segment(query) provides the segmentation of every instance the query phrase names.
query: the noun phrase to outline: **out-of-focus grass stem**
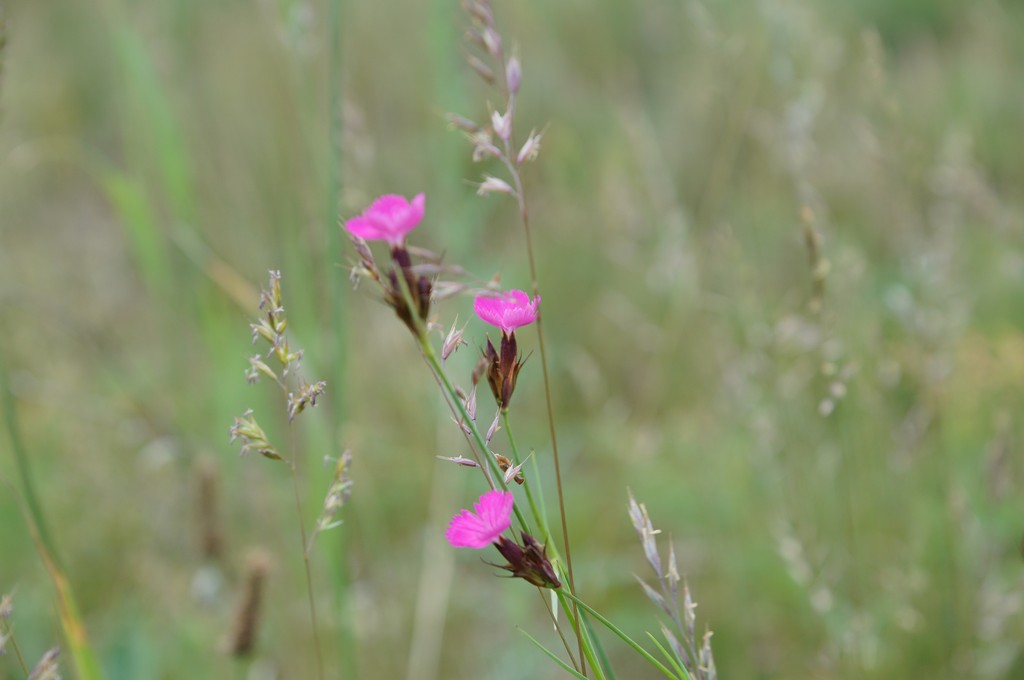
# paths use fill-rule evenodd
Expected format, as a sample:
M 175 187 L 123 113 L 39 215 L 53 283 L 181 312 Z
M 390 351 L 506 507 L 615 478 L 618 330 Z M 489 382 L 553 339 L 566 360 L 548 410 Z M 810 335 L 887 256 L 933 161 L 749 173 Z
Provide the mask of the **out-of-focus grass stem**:
M 15 397 L 11 388 L 5 352 L 0 351 L 0 389 L 3 399 L 3 415 L 10 445 L 18 475 L 18 479 L 27 510 L 43 545 L 54 559 L 56 554 L 50 532 L 43 515 L 42 508 L 36 491 L 27 453 L 22 438 L 15 405 Z
M 327 23 L 328 59 L 327 68 L 327 138 L 325 166 L 324 219 L 327 235 L 327 253 L 340 254 L 342 247 L 341 233 L 338 228 L 339 190 L 341 179 L 340 151 L 341 143 L 342 0 L 327 0 L 328 18 Z M 345 391 L 348 351 L 342 291 L 346 289 L 344 270 L 339 267 L 329 268 L 330 284 L 327 291 L 330 323 L 330 347 L 334 348 L 334 360 L 329 362 L 331 384 L 336 385 L 333 402 L 337 422 L 344 423 L 346 414 Z M 339 532 L 339 545 L 333 565 L 333 575 L 340 620 L 344 621 L 352 609 L 346 606 L 350 591 L 350 580 L 346 558 L 347 532 Z M 340 625 L 339 629 L 341 662 L 344 670 L 343 677 L 357 678 L 357 646 L 352 625 Z M 329 439 L 335 451 L 343 449 L 339 440 L 339 428 L 335 427 L 329 432 Z
M 29 670 L 25 662 L 13 631 L 5 619 L 0 618 L 0 633 L 2 633 L 7 643 L 10 643 L 12 649 L 14 650 L 15 656 L 24 675 L 28 676 Z
M 318 678 L 323 678 L 323 660 L 316 611 L 309 555 L 309 546 L 303 520 L 303 511 L 296 466 L 293 458 L 289 464 L 301 540 L 305 575 L 311 624 L 316 658 Z
M 321 680 L 324 678 L 324 670 L 323 659 L 315 601 L 309 554 L 310 546 L 305 529 L 303 508 L 298 476 L 297 459 L 294 425 L 289 423 L 289 457 L 287 461 L 291 479 L 297 519 L 301 544 L 310 620 L 316 658 L 317 677 Z M 282 385 L 282 391 L 287 402 L 288 396 L 288 390 Z
M 21 437 L 15 404 L 15 397 L 11 387 L 5 353 L 0 347 L 0 392 L 3 402 L 3 414 L 25 502 L 23 507 L 27 525 L 40 556 L 55 588 L 62 627 L 74 666 L 80 680 L 93 680 L 101 677 L 99 667 L 88 641 L 85 628 L 71 586 L 59 565 L 52 536 L 48 531 L 29 465 L 27 452 Z

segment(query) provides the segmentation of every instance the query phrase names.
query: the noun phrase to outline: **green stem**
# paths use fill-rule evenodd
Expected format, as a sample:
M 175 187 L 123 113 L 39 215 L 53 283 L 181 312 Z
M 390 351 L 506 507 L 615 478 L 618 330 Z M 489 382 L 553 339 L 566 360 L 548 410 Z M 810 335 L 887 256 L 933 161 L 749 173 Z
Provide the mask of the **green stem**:
M 579 600 L 567 590 L 563 584 L 563 587 L 555 591 L 561 606 L 569 619 L 577 638 L 579 649 L 583 657 L 590 663 L 591 667 L 597 674 L 599 680 L 606 678 L 604 671 L 595 654 L 593 641 L 589 637 L 587 628 L 579 618 L 579 610 L 571 605 Z M 565 579 L 565 568 L 560 569 Z
M 60 563 L 46 522 L 35 486 L 28 457 L 21 434 L 20 427 L 15 405 L 15 396 L 11 390 L 5 355 L 0 351 L 0 392 L 3 398 L 3 414 L 23 496 L 32 521 L 43 545 L 56 563 Z
M 300 535 L 304 568 L 307 590 L 308 604 L 316 659 L 317 677 L 323 680 L 324 676 L 323 658 L 316 611 L 307 537 L 304 525 L 304 521 L 295 456 L 294 441 L 292 447 L 292 455 L 289 467 L 291 475 L 296 512 Z M 294 429 L 290 427 L 290 439 L 294 439 Z
M 568 575 L 569 591 L 576 593 L 571 554 L 571 547 L 565 504 L 558 446 L 543 325 L 543 311 L 537 315 L 536 326 L 541 362 L 547 417 L 552 447 L 552 457 L 555 474 L 558 503 Z M 531 291 L 535 298 L 539 296 L 539 285 L 533 245 L 529 213 L 520 172 L 516 159 L 517 154 L 514 134 L 511 130 L 508 139 L 504 140 L 504 151 L 501 160 L 508 170 L 512 179 L 521 222 L 523 226 L 531 281 Z M 508 87 L 508 83 L 503 81 L 503 89 L 508 101 L 507 115 L 514 118 L 516 95 Z M 498 63 L 505 66 L 504 53 L 500 51 Z M 582 641 L 580 631 L 576 630 L 577 638 Z M 586 676 L 586 667 L 582 671 Z
M 504 480 L 503 473 L 492 455 L 486 442 L 467 410 L 443 368 L 425 333 L 420 336 L 420 345 L 423 356 L 431 368 L 449 403 L 469 432 L 470 440 L 475 444 L 474 455 L 489 484 L 492 489 L 498 488 L 508 491 L 508 486 Z M 531 528 L 518 506 L 514 504 L 513 509 L 522 530 L 530 532 Z M 477 456 L 477 448 L 481 454 Z M 480 460 L 481 455 L 484 461 Z M 482 467 L 486 464 L 487 468 Z
M 543 540 L 546 545 L 552 543 L 549 529 L 546 519 L 540 509 L 534 498 L 531 488 L 530 480 L 527 478 L 522 486 L 523 486 L 531 511 L 537 524 L 541 531 Z M 522 461 L 510 424 L 509 415 L 507 410 L 503 410 L 501 414 L 502 424 L 505 430 L 508 440 L 514 463 L 517 466 L 521 465 Z M 557 553 L 552 545 L 552 555 L 557 557 Z
M 9 641 L 24 675 L 28 675 L 29 671 L 20 650 L 15 637 L 10 627 L 6 621 L 3 620 L 2 631 L 8 642 Z

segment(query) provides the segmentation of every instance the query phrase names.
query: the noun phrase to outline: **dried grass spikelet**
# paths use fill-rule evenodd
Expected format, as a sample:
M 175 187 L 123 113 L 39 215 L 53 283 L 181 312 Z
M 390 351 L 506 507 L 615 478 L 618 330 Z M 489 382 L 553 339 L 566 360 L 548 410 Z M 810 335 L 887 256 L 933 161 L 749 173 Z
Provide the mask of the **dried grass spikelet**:
M 697 606 L 686 583 L 680 576 L 674 547 L 670 540 L 667 569 L 663 563 L 658 549 L 656 537 L 661 531 L 654 528 L 645 505 L 637 502 L 630 490 L 628 508 L 629 516 L 639 537 L 648 563 L 655 574 L 657 588 L 651 585 L 638 576 L 636 577 L 648 598 L 668 616 L 673 624 L 672 628 L 662 624 L 660 628 L 669 648 L 679 663 L 685 666 L 690 676 L 696 680 L 716 680 L 717 674 L 711 646 L 711 631 L 707 631 L 701 639 L 697 636 L 695 610 Z M 679 607 L 679 587 L 682 583 L 683 607 Z
M 345 450 L 336 462 L 334 474 L 323 503 L 323 507 L 309 538 L 306 549 L 307 555 L 311 551 L 316 538 L 321 532 L 340 526 L 343 521 L 335 519 L 336 515 L 346 503 L 351 494 L 353 484 L 351 477 L 352 454 L 349 450 Z
M 244 657 L 250 655 L 255 647 L 262 606 L 264 583 L 271 566 L 270 554 L 261 549 L 253 552 L 248 556 L 243 591 L 236 611 L 231 633 L 224 646 L 227 653 L 235 657 Z
M 200 547 L 203 558 L 212 561 L 220 561 L 224 553 L 224 536 L 221 526 L 219 511 L 219 504 L 220 482 L 218 469 L 211 460 L 203 460 L 198 463 L 198 518 Z
M 60 647 L 56 646 L 46 651 L 28 676 L 28 680 L 60 680 L 59 669 L 57 661 L 60 654 Z

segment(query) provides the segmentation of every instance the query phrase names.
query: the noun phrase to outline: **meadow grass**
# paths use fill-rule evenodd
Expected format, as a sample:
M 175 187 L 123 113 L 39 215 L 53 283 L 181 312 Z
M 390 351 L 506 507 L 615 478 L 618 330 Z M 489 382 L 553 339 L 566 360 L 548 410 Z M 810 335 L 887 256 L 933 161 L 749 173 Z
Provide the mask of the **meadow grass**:
M 1012 2 L 830 2 L 533 2 L 497 6 L 507 40 L 517 42 L 525 76 L 517 118 L 546 131 L 541 159 L 526 170 L 577 585 L 587 602 L 641 641 L 657 615 L 634 578 L 648 569 L 627 512 L 627 486 L 671 539 L 714 643 L 721 678 L 1019 677 L 1024 672 L 1020 543 L 1024 385 L 1024 136 L 1024 12 Z M 13 592 L 16 639 L 30 666 L 63 637 L 52 584 L 24 520 L 18 456 L 28 461 L 41 510 L 104 678 L 230 676 L 238 670 L 222 652 L 253 548 L 271 555 L 251 677 L 278 667 L 290 677 L 315 677 L 315 664 L 290 484 L 271 465 L 228 444 L 227 427 L 246 407 L 270 414 L 275 395 L 244 384 L 250 322 L 267 269 L 282 270 L 293 342 L 305 349 L 304 372 L 329 381 L 325 399 L 295 427 L 306 524 L 311 527 L 334 468 L 319 461 L 352 449 L 354 488 L 338 528 L 318 536 L 311 565 L 327 669 L 344 678 L 567 678 L 514 629 L 518 624 L 553 650 L 559 645 L 529 590 L 443 544 L 444 525 L 479 489 L 435 456 L 460 454 L 462 446 L 405 332 L 386 309 L 346 282 L 350 249 L 337 226 L 383 192 L 428 194 L 428 210 L 416 242 L 508 287 L 527 288 L 530 278 L 514 204 L 473 195 L 481 174 L 461 137 L 445 130 L 445 112 L 484 118 L 484 91 L 462 62 L 462 19 L 456 2 L 80 2 L 53 0 L 5 6 L 0 99 L 0 266 L 5 326 L 0 341 L 10 413 L 0 454 L 0 592 Z M 526 337 L 527 361 L 516 394 L 516 438 L 547 481 L 553 477 L 537 346 Z M 196 513 L 199 469 L 206 464 L 219 478 L 223 555 L 204 557 Z M 600 633 L 620 678 L 654 677 L 616 638 Z M 469 299 L 441 303 L 441 324 L 473 317 Z M 448 363 L 452 375 L 469 376 L 477 340 Z M 11 654 L 0 657 L 0 677 L 23 677 Z M 269 417 L 260 423 L 283 442 L 288 424 Z M 471 319 L 466 336 L 482 340 L 484 325 Z M 554 487 L 544 486 L 553 525 Z M 821 238 L 809 256 L 807 233 Z

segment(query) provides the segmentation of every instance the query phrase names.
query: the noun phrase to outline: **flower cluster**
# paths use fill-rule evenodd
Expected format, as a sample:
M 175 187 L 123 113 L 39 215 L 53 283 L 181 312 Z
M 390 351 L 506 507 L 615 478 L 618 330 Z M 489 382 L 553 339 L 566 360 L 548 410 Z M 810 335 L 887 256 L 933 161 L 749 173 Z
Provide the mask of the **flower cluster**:
M 423 251 L 407 246 L 406 237 L 423 220 L 425 203 L 424 194 L 419 194 L 410 201 L 399 195 L 384 195 L 374 201 L 362 214 L 346 221 L 344 227 L 352 237 L 360 260 L 353 272 L 356 279 L 369 278 L 381 285 L 385 301 L 412 332 L 424 342 L 435 283 L 427 274 L 440 272 L 440 265 L 413 264 L 412 252 L 419 256 Z M 526 532 L 520 532 L 520 543 L 501 535 L 510 529 L 514 498 L 509 491 L 493 490 L 482 495 L 472 511 L 464 509 L 452 519 L 446 535 L 452 546 L 481 549 L 493 544 L 508 563 L 500 567 L 538 587 L 557 588 L 561 585 L 542 545 Z M 486 292 L 475 297 L 474 310 L 479 318 L 501 330 L 499 349 L 488 338 L 480 366 L 473 376 L 474 386 L 484 373 L 500 411 L 507 412 L 523 362 L 518 349 L 515 330 L 537 321 L 540 296 L 532 298 L 520 289 L 501 293 Z M 382 274 L 366 241 L 385 241 L 390 249 L 391 268 Z M 506 477 L 505 482 L 525 483 L 519 465 L 514 466 L 508 458 L 489 451 Z M 442 348 L 442 362 L 463 343 L 461 331 L 454 324 Z M 470 419 L 475 419 L 475 389 L 473 399 L 466 399 Z M 476 466 L 477 462 L 459 458 L 450 460 Z M 257 442 L 249 446 L 265 453 Z

